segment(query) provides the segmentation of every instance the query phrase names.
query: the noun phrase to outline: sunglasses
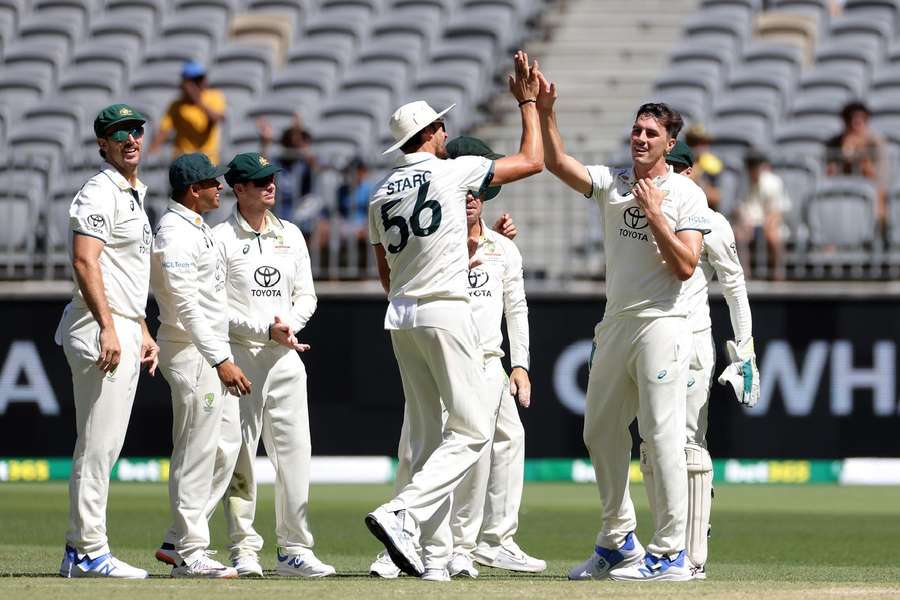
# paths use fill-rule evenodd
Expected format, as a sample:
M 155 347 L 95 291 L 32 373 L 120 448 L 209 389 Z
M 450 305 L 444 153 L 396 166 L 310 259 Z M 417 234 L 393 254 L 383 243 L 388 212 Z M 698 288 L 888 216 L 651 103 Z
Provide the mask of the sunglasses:
M 266 177 L 258 179 L 251 180 L 248 182 L 255 187 L 261 189 L 266 188 L 270 185 L 274 183 L 275 179 L 275 175 L 273 174 Z
M 143 137 L 144 133 L 144 126 L 135 126 L 130 128 L 118 129 L 108 133 L 106 137 L 111 140 L 117 142 L 123 142 L 128 140 L 129 136 L 133 137 L 135 139 L 139 139 Z

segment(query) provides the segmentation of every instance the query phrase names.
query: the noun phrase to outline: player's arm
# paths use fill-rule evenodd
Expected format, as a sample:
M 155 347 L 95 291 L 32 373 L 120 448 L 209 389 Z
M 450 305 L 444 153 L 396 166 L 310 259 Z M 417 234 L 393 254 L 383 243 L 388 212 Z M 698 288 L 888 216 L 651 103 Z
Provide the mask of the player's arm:
M 97 238 L 75 232 L 73 239 L 72 265 L 76 280 L 86 304 L 100 328 L 99 339 L 100 350 L 96 365 L 104 372 L 112 371 L 118 366 L 121 355 L 121 349 L 106 296 L 99 259 L 105 243 Z
M 289 324 L 294 335 L 303 329 L 317 308 L 317 300 L 311 270 L 311 264 L 309 254 L 302 234 L 298 230 L 295 235 L 298 239 L 295 254 L 295 271 L 293 280 L 292 299 L 292 307 Z
M 737 253 L 733 230 L 724 218 L 718 218 L 713 221 L 714 227 L 713 233 L 705 237 L 705 251 L 711 265 L 715 271 L 729 309 L 730 319 L 737 344 L 752 337 L 752 319 L 747 292 L 744 273 Z
M 507 254 L 507 261 L 503 281 L 503 291 L 504 311 L 510 350 L 511 371 L 510 376 L 510 393 L 516 398 L 520 405 L 526 408 L 530 406 L 531 388 L 529 373 L 530 366 L 528 308 L 525 293 L 521 253 L 511 244 L 507 244 L 510 250 Z
M 539 73 L 537 60 L 529 67 L 527 54 L 520 50 L 515 54 L 515 76 L 509 76 L 508 82 L 510 92 L 518 102 L 522 120 L 522 134 L 519 150 L 516 154 L 497 159 L 494 163 L 492 185 L 500 185 L 522 179 L 541 172 L 544 165 L 544 152 L 536 103 L 540 85 Z
M 161 119 L 158 125 L 154 130 L 151 142 L 148 149 L 148 154 L 153 155 L 158 153 L 164 143 L 171 137 L 174 130 L 174 125 L 171 115 L 172 107 L 171 104 Z
M 383 245 L 379 244 L 373 245 L 374 254 L 375 254 L 379 277 L 380 282 L 385 293 L 388 294 L 390 290 L 390 270 L 386 258 L 386 252 Z
M 709 229 L 703 229 L 700 225 L 696 228 L 682 228 L 677 232 L 673 230 L 662 210 L 663 193 L 648 177 L 637 181 L 633 191 L 636 202 L 645 214 L 657 245 L 668 267 L 679 280 L 684 281 L 691 277 L 699 261 L 703 234 Z
M 232 359 L 228 341 L 219 339 L 200 307 L 199 298 L 199 274 L 197 264 L 201 252 L 209 251 L 218 252 L 218 246 L 211 249 L 206 248 L 205 244 L 198 245 L 195 239 L 173 228 L 159 229 L 154 239 L 153 255 L 160 274 L 160 279 L 174 306 L 176 314 L 199 352 L 210 365 L 217 366 Z
M 544 152 L 544 161 L 547 169 L 571 188 L 586 196 L 590 196 L 593 190 L 593 181 L 586 167 L 576 159 L 566 153 L 558 127 L 554 105 L 559 93 L 554 83 L 549 83 L 543 75 L 539 73 L 540 79 L 540 84 L 536 107 L 537 106 Z

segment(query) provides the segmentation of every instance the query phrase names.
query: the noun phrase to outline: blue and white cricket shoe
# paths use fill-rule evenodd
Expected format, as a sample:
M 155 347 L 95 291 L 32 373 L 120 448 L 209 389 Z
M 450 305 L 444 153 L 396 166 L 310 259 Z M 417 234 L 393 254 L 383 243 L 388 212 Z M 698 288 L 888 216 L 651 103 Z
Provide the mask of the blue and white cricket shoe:
M 281 548 L 277 548 L 277 562 L 276 573 L 281 576 L 294 577 L 321 578 L 333 575 L 337 572 L 334 567 L 324 563 L 317 558 L 311 550 L 306 550 L 299 553 L 283 554 Z
M 144 579 L 150 577 L 146 570 L 136 568 L 114 557 L 110 552 L 97 557 L 91 558 L 86 554 L 79 557 L 77 550 L 67 545 L 60 568 L 60 576 L 67 578 L 104 577 L 130 579 Z
M 627 536 L 622 546 L 617 549 L 612 549 L 596 546 L 594 554 L 584 562 L 571 569 L 568 575 L 569 580 L 604 580 L 608 578 L 611 570 L 615 568 L 628 567 L 640 563 L 646 552 L 632 531 Z
M 692 579 L 691 569 L 685 557 L 685 551 L 681 550 L 673 559 L 664 555 L 659 557 L 648 552 L 642 562 L 632 566 L 613 569 L 610 573 L 610 578 L 617 581 L 688 581 Z

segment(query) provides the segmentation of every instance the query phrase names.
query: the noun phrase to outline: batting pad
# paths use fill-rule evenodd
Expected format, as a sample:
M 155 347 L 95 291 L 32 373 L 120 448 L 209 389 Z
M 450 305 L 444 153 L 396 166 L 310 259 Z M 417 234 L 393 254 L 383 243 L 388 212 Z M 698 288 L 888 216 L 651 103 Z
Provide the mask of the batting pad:
M 688 477 L 688 511 L 686 529 L 686 548 L 688 557 L 694 566 L 701 567 L 706 563 L 708 552 L 708 538 L 712 493 L 713 467 L 711 457 L 706 449 L 696 444 L 687 444 L 685 448 Z

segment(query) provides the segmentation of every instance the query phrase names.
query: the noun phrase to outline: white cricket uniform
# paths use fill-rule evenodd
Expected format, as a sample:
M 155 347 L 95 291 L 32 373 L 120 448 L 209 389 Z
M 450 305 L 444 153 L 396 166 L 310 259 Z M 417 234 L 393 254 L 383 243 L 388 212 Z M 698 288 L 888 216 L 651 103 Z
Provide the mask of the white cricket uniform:
M 308 416 L 306 371 L 299 354 L 269 339 L 269 328 L 277 315 L 296 333 L 301 331 L 315 311 L 317 305 L 308 250 L 302 234 L 296 226 L 267 213 L 264 233 L 258 233 L 246 222 L 236 205 L 230 219 L 214 228 L 213 235 L 222 245 L 225 258 L 231 347 L 237 364 L 253 383 L 252 394 L 240 398 L 242 448 L 225 500 L 232 558 L 257 555 L 262 549 L 263 539 L 253 528 L 256 500 L 256 487 L 253 464 L 261 436 L 276 473 L 275 495 L 277 544 L 288 555 L 312 548 L 314 541 L 308 523 L 308 506 L 311 447 Z
M 505 314 L 510 343 L 511 365 L 529 370 L 529 334 L 527 301 L 525 296 L 521 254 L 513 242 L 491 230 L 482 221 L 482 232 L 477 251 L 482 264 L 470 270 L 468 276 L 470 303 L 486 360 L 486 377 L 492 398 L 499 398 L 490 452 L 485 452 L 454 492 L 450 523 L 453 536 L 454 552 L 472 553 L 478 547 L 479 556 L 493 557 L 506 542 L 512 541 L 518 526 L 518 516 L 524 481 L 524 431 L 515 401 L 509 390 L 509 381 L 500 359 L 505 355 L 501 348 L 503 337 L 501 322 Z M 398 484 L 402 487 L 408 480 L 411 455 L 407 420 L 405 418 L 398 455 L 401 463 L 397 468 Z
M 412 452 L 412 480 L 385 506 L 385 510 L 406 510 L 420 526 L 425 568 L 444 568 L 450 557 L 452 538 L 449 526 L 450 494 L 489 444 L 498 398 L 490 398 L 485 384 L 484 359 L 470 306 L 467 288 L 468 260 L 465 200 L 467 190 L 477 193 L 491 181 L 493 161 L 472 155 L 444 161 L 429 153 L 410 153 L 399 158 L 396 167 L 372 195 L 369 208 L 369 227 L 371 243 L 384 245 L 390 272 L 389 308 L 385 317 L 403 383 Z M 442 399 L 447 411 L 446 424 L 442 423 Z
M 173 409 L 173 448 L 169 479 L 170 502 L 176 536 L 174 547 L 187 563 L 196 560 L 209 546 L 207 508 L 212 494 L 219 439 L 222 434 L 236 440 L 238 432 L 222 433 L 223 425 L 237 426 L 237 420 L 223 419 L 226 403 L 237 403 L 236 399 L 227 395 L 214 367 L 233 358 L 228 341 L 228 317 L 224 261 L 220 246 L 201 216 L 177 202 L 170 201 L 166 212 L 160 219 L 153 245 L 151 281 L 160 310 L 160 327 L 158 333 L 160 368 L 171 388 Z
M 69 211 L 70 219 L 69 250 L 71 257 L 74 235 L 87 235 L 104 243 L 99 260 L 105 294 L 121 349 L 120 363 L 115 371 L 104 373 L 94 364 L 99 356 L 99 326 L 87 306 L 76 279 L 72 301 L 65 308 L 55 336 L 56 342 L 62 345 L 72 373 L 77 435 L 69 487 L 70 510 L 66 542 L 80 553 L 96 557 L 109 552 L 106 530 L 106 512 L 110 473 L 123 445 L 139 376 L 142 335 L 141 322 L 144 318 L 149 286 L 152 232 L 143 204 L 147 189 L 139 180 L 133 188 L 118 171 L 110 167 L 89 179 L 74 198 Z
M 708 294 L 708 285 L 715 275 L 720 283 L 727 303 L 735 339 L 744 340 L 752 336 L 752 320 L 743 272 L 737 253 L 733 230 L 726 218 L 719 213 L 709 210 L 710 232 L 705 236 L 698 267 L 694 274 L 685 284 L 685 295 L 689 308 L 691 328 L 694 340 L 694 347 L 687 386 L 687 442 L 706 447 L 706 439 L 709 393 L 715 366 L 715 352 L 712 335 Z
M 666 265 L 644 215 L 632 195 L 634 182 L 632 169 L 611 169 L 601 165 L 586 167 L 593 181 L 591 196 L 603 210 L 604 236 L 606 246 L 607 302 L 603 319 L 596 327 L 586 400 L 584 440 L 591 456 L 603 504 L 603 524 L 595 543 L 604 548 L 618 548 L 636 527 L 634 507 L 628 489 L 631 441 L 629 425 L 636 418 L 655 472 L 655 497 L 659 498 L 656 532 L 646 550 L 657 555 L 679 553 L 684 547 L 687 504 L 687 479 L 684 449 L 685 397 L 691 348 L 687 308 L 682 283 Z M 673 173 L 670 166 L 666 175 L 655 178 L 655 184 L 666 194 L 661 208 L 674 232 L 686 230 L 708 231 L 707 203 L 702 190 L 688 178 Z

